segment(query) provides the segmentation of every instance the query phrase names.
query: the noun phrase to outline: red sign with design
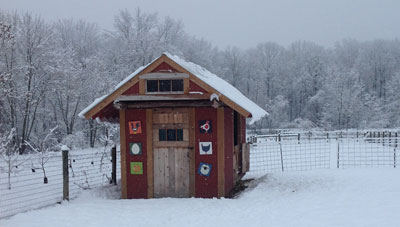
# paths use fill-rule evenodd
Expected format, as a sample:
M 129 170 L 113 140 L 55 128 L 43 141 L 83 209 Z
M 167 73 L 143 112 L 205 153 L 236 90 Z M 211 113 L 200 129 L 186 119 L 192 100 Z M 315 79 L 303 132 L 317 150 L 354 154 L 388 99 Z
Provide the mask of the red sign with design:
M 128 123 L 129 129 L 129 133 L 132 134 L 138 134 L 142 133 L 141 122 L 139 121 L 131 121 L 129 122 Z

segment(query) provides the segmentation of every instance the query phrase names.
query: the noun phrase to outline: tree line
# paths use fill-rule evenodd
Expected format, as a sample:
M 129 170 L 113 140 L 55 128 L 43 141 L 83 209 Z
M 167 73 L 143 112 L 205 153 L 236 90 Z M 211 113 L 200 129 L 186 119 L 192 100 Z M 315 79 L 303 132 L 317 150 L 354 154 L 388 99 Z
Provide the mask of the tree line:
M 183 22 L 169 17 L 162 18 L 154 13 L 145 13 L 138 8 L 131 11 L 125 9 L 116 14 L 112 31 L 103 29 L 96 24 L 81 20 L 65 19 L 54 22 L 50 22 L 30 13 L 8 12 L 0 11 L 0 134 L 8 138 L 12 131 L 13 145 L 21 154 L 27 149 L 27 141 L 32 146 L 41 143 L 51 130 L 58 142 L 75 144 L 81 146 L 95 146 L 104 136 L 109 137 L 110 126 L 91 120 L 78 119 L 78 113 L 96 98 L 107 93 L 119 82 L 139 67 L 148 63 L 165 51 L 178 55 L 189 61 L 201 65 L 229 82 L 271 114 L 255 124 L 255 128 L 316 128 L 331 129 L 400 127 L 400 40 L 386 40 L 360 41 L 348 39 L 337 42 L 334 47 L 328 48 L 306 41 L 298 41 L 286 46 L 271 42 L 260 43 L 253 48 L 243 49 L 236 47 L 218 48 L 209 41 L 192 36 L 185 31 Z

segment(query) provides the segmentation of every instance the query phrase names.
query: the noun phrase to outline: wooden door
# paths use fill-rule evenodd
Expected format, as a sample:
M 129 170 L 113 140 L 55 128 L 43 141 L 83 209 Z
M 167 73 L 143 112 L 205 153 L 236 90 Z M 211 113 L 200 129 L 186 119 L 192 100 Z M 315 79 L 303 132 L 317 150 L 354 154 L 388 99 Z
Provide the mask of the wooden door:
M 189 197 L 189 164 L 190 160 L 189 155 L 189 112 L 185 109 L 155 109 L 153 112 L 153 155 L 154 165 L 154 197 Z

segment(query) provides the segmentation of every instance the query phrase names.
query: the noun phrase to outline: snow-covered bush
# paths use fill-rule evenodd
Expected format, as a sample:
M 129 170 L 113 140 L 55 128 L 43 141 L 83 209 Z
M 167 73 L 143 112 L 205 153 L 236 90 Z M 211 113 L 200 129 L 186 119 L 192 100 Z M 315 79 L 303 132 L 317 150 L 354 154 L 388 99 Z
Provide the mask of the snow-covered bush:
M 20 166 L 25 162 L 24 157 L 19 155 L 18 152 L 18 147 L 14 141 L 15 135 L 15 129 L 13 127 L 8 133 L 0 134 L 0 162 L 4 162 L 6 164 L 4 165 L 0 165 L 0 172 L 3 172 L 7 174 L 8 184 L 8 189 L 11 189 L 11 175 L 16 173 L 20 171 L 21 168 L 17 168 Z
M 312 129 L 317 127 L 313 122 L 308 119 L 298 118 L 296 118 L 293 122 L 288 123 L 282 127 L 285 128 L 294 128 L 305 129 L 307 130 Z
M 68 135 L 63 139 L 62 139 L 61 143 L 72 149 L 85 148 L 85 147 L 87 144 L 87 142 L 84 133 L 80 131 L 79 131 L 72 134 Z

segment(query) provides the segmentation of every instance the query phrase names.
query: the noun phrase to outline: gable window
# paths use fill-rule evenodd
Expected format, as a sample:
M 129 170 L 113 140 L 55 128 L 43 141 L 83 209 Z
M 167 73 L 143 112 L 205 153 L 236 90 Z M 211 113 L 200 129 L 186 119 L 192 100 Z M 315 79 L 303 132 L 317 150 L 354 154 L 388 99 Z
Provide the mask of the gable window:
M 158 92 L 158 80 L 147 80 L 147 92 Z
M 180 80 L 172 80 L 172 91 L 183 91 L 184 89 L 183 81 L 182 79 Z
M 149 92 L 184 92 L 183 79 L 161 79 L 159 80 L 146 80 L 146 91 Z

